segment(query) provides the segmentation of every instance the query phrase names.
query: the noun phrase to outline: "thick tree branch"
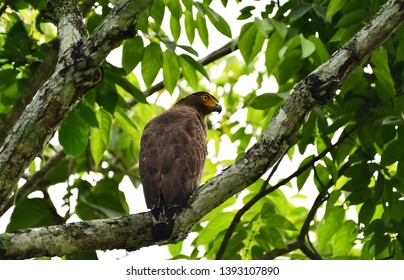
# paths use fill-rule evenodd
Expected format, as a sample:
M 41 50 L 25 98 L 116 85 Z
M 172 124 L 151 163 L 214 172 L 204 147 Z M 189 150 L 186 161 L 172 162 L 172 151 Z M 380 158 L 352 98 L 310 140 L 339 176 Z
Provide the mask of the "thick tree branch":
M 74 252 L 83 251 L 89 251 L 95 248 L 103 250 L 126 247 L 128 250 L 141 247 L 145 244 L 152 244 L 152 237 L 149 231 L 152 225 L 150 217 L 148 213 L 140 214 L 122 217 L 121 218 L 86 221 L 56 226 L 45 227 L 37 229 L 32 229 L 22 230 L 15 233 L 5 233 L 1 235 L 0 246 L 0 259 L 20 259 L 31 258 L 37 256 L 60 256 Z
M 256 144 L 240 159 L 198 189 L 191 198 L 187 207 L 177 217 L 172 238 L 168 242 L 177 242 L 184 239 L 192 227 L 204 216 L 227 199 L 253 183 L 273 165 L 283 155 L 295 138 L 300 127 L 313 108 L 330 100 L 346 77 L 368 57 L 373 51 L 387 40 L 404 19 L 404 0 L 392 0 L 387 2 L 369 24 L 365 27 L 346 45 L 342 48 L 327 62 L 319 67 L 297 85 L 293 92 L 279 111 Z M 8 233 L 0 235 L 0 254 L 3 258 L 30 257 L 42 255 L 60 255 L 76 251 L 119 248 L 136 249 L 153 244 L 151 240 L 151 218 L 145 213 L 114 219 L 90 221 L 73 224 L 27 230 L 12 234 Z M 66 114 L 50 112 L 51 117 L 57 119 L 56 123 L 48 120 L 44 123 L 40 121 L 48 116 L 38 113 L 34 106 L 29 106 L 28 111 L 20 120 L 9 139 L 0 151 L 0 201 L 6 200 L 15 182 L 22 172 L 15 172 L 14 169 L 24 169 L 33 158 L 34 154 L 38 153 Z M 77 89 L 77 85 L 86 85 L 87 79 L 79 80 L 76 73 L 70 72 L 66 76 L 60 71 L 61 78 L 55 74 L 44 88 L 58 82 L 64 86 L 58 90 L 52 92 L 63 93 L 61 97 L 57 96 L 58 102 L 56 108 L 64 109 L 74 107 L 74 100 L 84 93 L 88 87 L 81 91 Z M 91 56 L 93 62 L 100 62 L 100 57 L 107 55 L 104 48 L 111 46 L 106 39 L 92 41 L 102 43 L 85 49 L 83 57 Z M 43 89 L 34 100 L 48 101 Z M 99 36 L 107 34 L 108 28 L 101 26 L 98 31 Z M 34 146 L 30 143 L 26 143 L 28 150 L 18 148 L 21 142 L 36 142 Z M 80 75 L 90 75 L 84 68 L 79 68 Z M 134 18 L 141 12 L 134 8 Z M 97 45 L 103 50 L 95 51 Z M 68 101 L 59 105 L 61 99 Z M 40 122 L 39 126 L 31 122 Z M 46 130 L 40 127 L 46 124 Z M 14 160 L 15 156 L 18 160 L 18 165 Z M 22 158 L 21 153 L 29 159 Z M 117 29 L 120 25 L 113 24 Z M 11 149 L 13 144 L 17 149 Z M 33 128 L 37 134 L 32 133 Z M 51 112 L 53 107 L 48 107 Z M 94 73 L 93 67 L 90 72 Z

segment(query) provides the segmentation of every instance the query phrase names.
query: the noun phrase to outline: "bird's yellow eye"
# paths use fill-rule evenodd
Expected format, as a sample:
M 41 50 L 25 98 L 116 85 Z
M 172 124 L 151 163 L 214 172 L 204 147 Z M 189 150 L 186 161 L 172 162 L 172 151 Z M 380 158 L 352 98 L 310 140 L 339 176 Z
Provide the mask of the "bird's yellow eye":
M 203 101 L 207 101 L 209 98 L 207 95 L 203 95 L 202 98 Z

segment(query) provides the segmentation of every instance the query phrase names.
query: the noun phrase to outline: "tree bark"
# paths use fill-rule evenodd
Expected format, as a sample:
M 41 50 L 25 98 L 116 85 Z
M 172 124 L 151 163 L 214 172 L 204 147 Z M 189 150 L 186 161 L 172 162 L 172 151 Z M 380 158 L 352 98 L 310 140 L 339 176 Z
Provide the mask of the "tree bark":
M 335 96 L 336 91 L 349 74 L 365 60 L 376 49 L 385 42 L 404 20 L 404 0 L 389 0 L 371 21 L 351 40 L 331 57 L 329 61 L 320 66 L 299 83 L 257 143 L 240 159 L 198 189 L 191 198 L 188 206 L 177 216 L 174 231 L 170 240 L 161 243 L 177 242 L 185 238 L 194 224 L 213 209 L 255 181 L 283 156 L 290 144 L 296 136 L 299 129 L 312 109 L 325 103 Z M 122 27 L 117 24 L 120 13 L 132 6 L 128 1 L 123 1 L 113 10 L 116 15 L 107 18 L 91 38 L 83 43 L 82 53 L 84 64 L 89 58 L 91 67 L 79 67 L 74 69 L 80 74 L 72 72 L 70 65 L 66 65 L 68 74 L 64 68 L 58 69 L 34 100 L 37 106 L 30 106 L 17 124 L 5 145 L 0 151 L 0 201 L 5 200 L 25 166 L 33 159 L 33 154 L 38 153 L 67 113 L 49 112 L 58 121 L 51 121 L 42 109 L 58 108 L 68 112 L 89 87 L 79 91 L 77 85 L 93 84 L 92 75 L 101 58 L 107 54 L 106 49 L 118 43 L 105 41 L 112 37 L 107 36 L 109 20 L 115 28 Z M 147 217 L 147 212 L 120 218 L 88 221 L 64 225 L 24 230 L 0 235 L 0 258 L 29 258 L 39 256 L 65 255 L 72 252 L 102 249 L 124 248 L 132 250 L 153 244 L 151 237 L 151 217 Z M 21 166 L 24 155 L 30 155 L 30 160 L 24 160 L 25 165 Z M 141 10 L 133 8 L 134 17 L 138 16 Z M 38 127 L 35 122 L 47 125 L 45 129 Z M 50 106 L 49 102 L 56 102 L 55 107 Z M 26 141 L 37 142 L 33 146 Z M 48 94 L 51 89 L 56 94 Z M 12 180 L 11 186 L 6 180 Z M 83 75 L 89 78 L 80 79 Z M 43 139 L 38 141 L 36 137 Z

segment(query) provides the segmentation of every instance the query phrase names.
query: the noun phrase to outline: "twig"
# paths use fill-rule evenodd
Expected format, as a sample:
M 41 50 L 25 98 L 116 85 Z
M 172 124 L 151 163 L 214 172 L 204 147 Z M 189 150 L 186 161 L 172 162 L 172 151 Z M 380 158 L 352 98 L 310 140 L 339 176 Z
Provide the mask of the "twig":
M 12 0 L 6 0 L 2 6 L 0 8 L 0 16 L 4 13 L 7 8 L 7 6 L 11 4 Z

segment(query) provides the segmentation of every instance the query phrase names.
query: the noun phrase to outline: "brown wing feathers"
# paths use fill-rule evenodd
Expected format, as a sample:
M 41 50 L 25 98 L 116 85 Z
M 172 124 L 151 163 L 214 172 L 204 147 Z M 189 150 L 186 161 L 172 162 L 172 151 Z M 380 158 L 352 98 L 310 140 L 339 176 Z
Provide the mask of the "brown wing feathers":
M 181 100 L 168 110 L 150 121 L 146 126 L 142 135 L 140 153 L 140 174 L 147 206 L 151 211 L 154 223 L 153 230 L 154 239 L 157 241 L 170 238 L 173 227 L 173 221 L 177 208 L 185 205 L 189 197 L 199 184 L 202 177 L 204 164 L 206 156 L 206 140 L 207 128 L 204 116 L 214 111 L 220 112 L 221 108 L 216 99 L 206 92 L 197 92 Z

